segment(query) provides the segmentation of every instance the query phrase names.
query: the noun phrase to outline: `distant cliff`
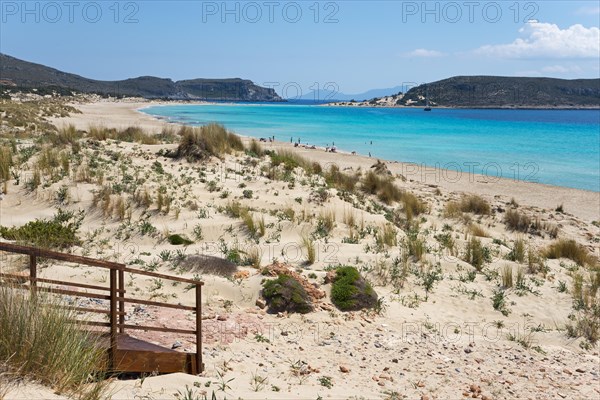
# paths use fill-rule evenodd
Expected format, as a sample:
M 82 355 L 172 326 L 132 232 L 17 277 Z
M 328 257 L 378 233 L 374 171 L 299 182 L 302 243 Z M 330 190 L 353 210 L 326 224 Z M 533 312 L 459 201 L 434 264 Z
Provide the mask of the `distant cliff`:
M 251 81 L 238 78 L 224 79 L 199 79 L 176 81 L 169 79 L 147 76 L 117 81 L 100 81 L 61 71 L 42 65 L 28 62 L 0 53 L 0 89 L 49 89 L 56 90 L 63 94 L 72 91 L 84 93 L 94 93 L 118 97 L 127 96 L 143 97 L 150 99 L 236 101 L 283 101 L 273 89 L 263 87 L 256 85 Z

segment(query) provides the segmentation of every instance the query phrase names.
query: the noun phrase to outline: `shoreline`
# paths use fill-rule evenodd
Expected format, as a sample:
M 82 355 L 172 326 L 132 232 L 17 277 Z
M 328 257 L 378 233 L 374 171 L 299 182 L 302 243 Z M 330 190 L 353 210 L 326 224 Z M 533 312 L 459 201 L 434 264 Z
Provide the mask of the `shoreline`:
M 339 151 L 335 153 L 296 147 L 290 142 L 277 141 L 261 145 L 273 149 L 282 149 L 294 151 L 312 161 L 317 161 L 324 164 L 339 163 L 340 169 L 367 170 L 378 160 L 384 162 L 393 174 L 405 176 L 406 182 L 398 182 L 400 187 L 407 188 L 412 184 L 437 188 L 452 192 L 471 193 L 495 197 L 506 197 L 507 202 L 513 198 L 521 204 L 551 210 L 562 204 L 567 212 L 585 220 L 591 221 L 600 220 L 600 193 L 589 190 L 570 188 L 520 180 L 492 177 L 480 174 L 462 172 L 458 178 L 455 177 L 456 171 L 416 164 L 398 161 L 380 159 L 358 154 L 354 155 Z M 94 124 L 108 127 L 123 128 L 131 125 L 150 130 L 161 129 L 166 126 L 180 126 L 184 124 L 160 119 L 140 110 L 152 106 L 166 106 L 176 104 L 172 102 L 127 101 L 102 101 L 72 105 L 81 110 L 83 114 L 74 114 L 66 118 L 55 118 L 50 121 L 58 125 L 74 124 L 78 129 L 85 129 Z M 241 135 L 246 142 L 256 138 Z M 195 103 L 201 106 L 208 103 Z

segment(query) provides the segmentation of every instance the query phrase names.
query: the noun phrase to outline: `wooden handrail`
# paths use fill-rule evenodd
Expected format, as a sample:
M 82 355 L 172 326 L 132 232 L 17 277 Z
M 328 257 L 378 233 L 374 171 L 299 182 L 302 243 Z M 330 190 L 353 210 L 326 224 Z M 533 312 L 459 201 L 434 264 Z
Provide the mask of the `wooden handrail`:
M 18 275 L 5 273 L 0 273 L 0 278 L 4 278 L 9 279 L 15 281 L 21 281 L 26 280 L 59 285 L 70 286 L 94 290 L 103 291 L 110 291 L 110 288 L 99 286 L 79 283 L 77 282 L 66 282 L 62 281 L 43 278 L 34 278 L 26 277 L 22 275 Z M 125 290 L 118 289 L 117 292 L 125 293 Z
M 44 292 L 81 297 L 109 300 L 109 311 L 78 307 L 66 307 L 77 311 L 108 314 L 110 322 L 78 321 L 83 324 L 110 328 L 110 341 L 109 358 L 112 370 L 116 367 L 117 333 L 124 333 L 126 329 L 168 332 L 184 334 L 195 334 L 197 347 L 195 356 L 196 366 L 196 372 L 202 372 L 203 368 L 202 359 L 202 323 L 201 290 L 204 283 L 197 280 L 171 276 L 154 272 L 132 269 L 120 263 L 96 259 L 11 243 L 0 242 L 0 251 L 29 255 L 29 277 L 4 273 L 0 273 L 0 278 L 21 282 L 25 280 L 29 281 L 29 285 L 22 284 L 17 287 L 24 289 L 29 289 L 34 296 L 36 292 Z M 196 303 L 195 307 L 141 299 L 130 298 L 126 297 L 124 272 L 194 285 L 196 292 Z M 196 330 L 191 330 L 125 324 L 125 303 L 134 303 L 196 312 Z M 109 269 L 109 287 L 56 280 L 37 277 L 37 261 L 39 257 Z M 70 286 L 99 291 L 109 291 L 109 295 L 38 286 L 39 283 Z

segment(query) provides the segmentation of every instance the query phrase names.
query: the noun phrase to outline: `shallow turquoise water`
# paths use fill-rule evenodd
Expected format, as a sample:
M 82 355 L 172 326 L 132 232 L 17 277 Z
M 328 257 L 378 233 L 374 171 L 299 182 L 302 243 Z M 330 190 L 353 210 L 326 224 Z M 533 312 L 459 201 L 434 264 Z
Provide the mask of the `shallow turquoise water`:
M 236 133 L 259 138 L 274 136 L 276 140 L 287 141 L 292 140 L 320 146 L 335 145 L 338 149 L 390 160 L 409 162 L 459 171 L 478 173 L 600 192 L 600 110 L 484 110 L 438 109 L 428 112 L 418 109 L 356 108 L 281 104 L 220 104 L 216 105 L 185 105 L 159 106 L 143 109 L 149 114 L 192 125 L 202 125 L 217 121 Z

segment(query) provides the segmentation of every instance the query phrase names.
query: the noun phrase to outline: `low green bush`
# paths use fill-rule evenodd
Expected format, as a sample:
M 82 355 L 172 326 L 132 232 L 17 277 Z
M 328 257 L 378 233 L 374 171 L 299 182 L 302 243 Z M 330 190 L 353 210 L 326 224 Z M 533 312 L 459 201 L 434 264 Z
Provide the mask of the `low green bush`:
M 344 266 L 337 269 L 333 282 L 331 292 L 331 297 L 332 301 L 340 310 L 345 311 L 359 310 L 366 308 L 373 308 L 377 303 L 377 295 L 371 285 L 363 278 L 355 267 L 349 266 Z
M 50 249 L 64 249 L 81 244 L 77 234 L 83 219 L 83 213 L 67 212 L 61 210 L 51 219 L 37 219 L 19 227 L 8 227 L 0 226 L 0 236 L 8 240 L 14 240 L 21 244 Z
M 279 275 L 276 279 L 264 281 L 262 294 L 266 301 L 270 312 L 306 313 L 311 312 L 313 308 L 310 297 L 306 291 L 297 280 L 289 276 L 283 275 Z

